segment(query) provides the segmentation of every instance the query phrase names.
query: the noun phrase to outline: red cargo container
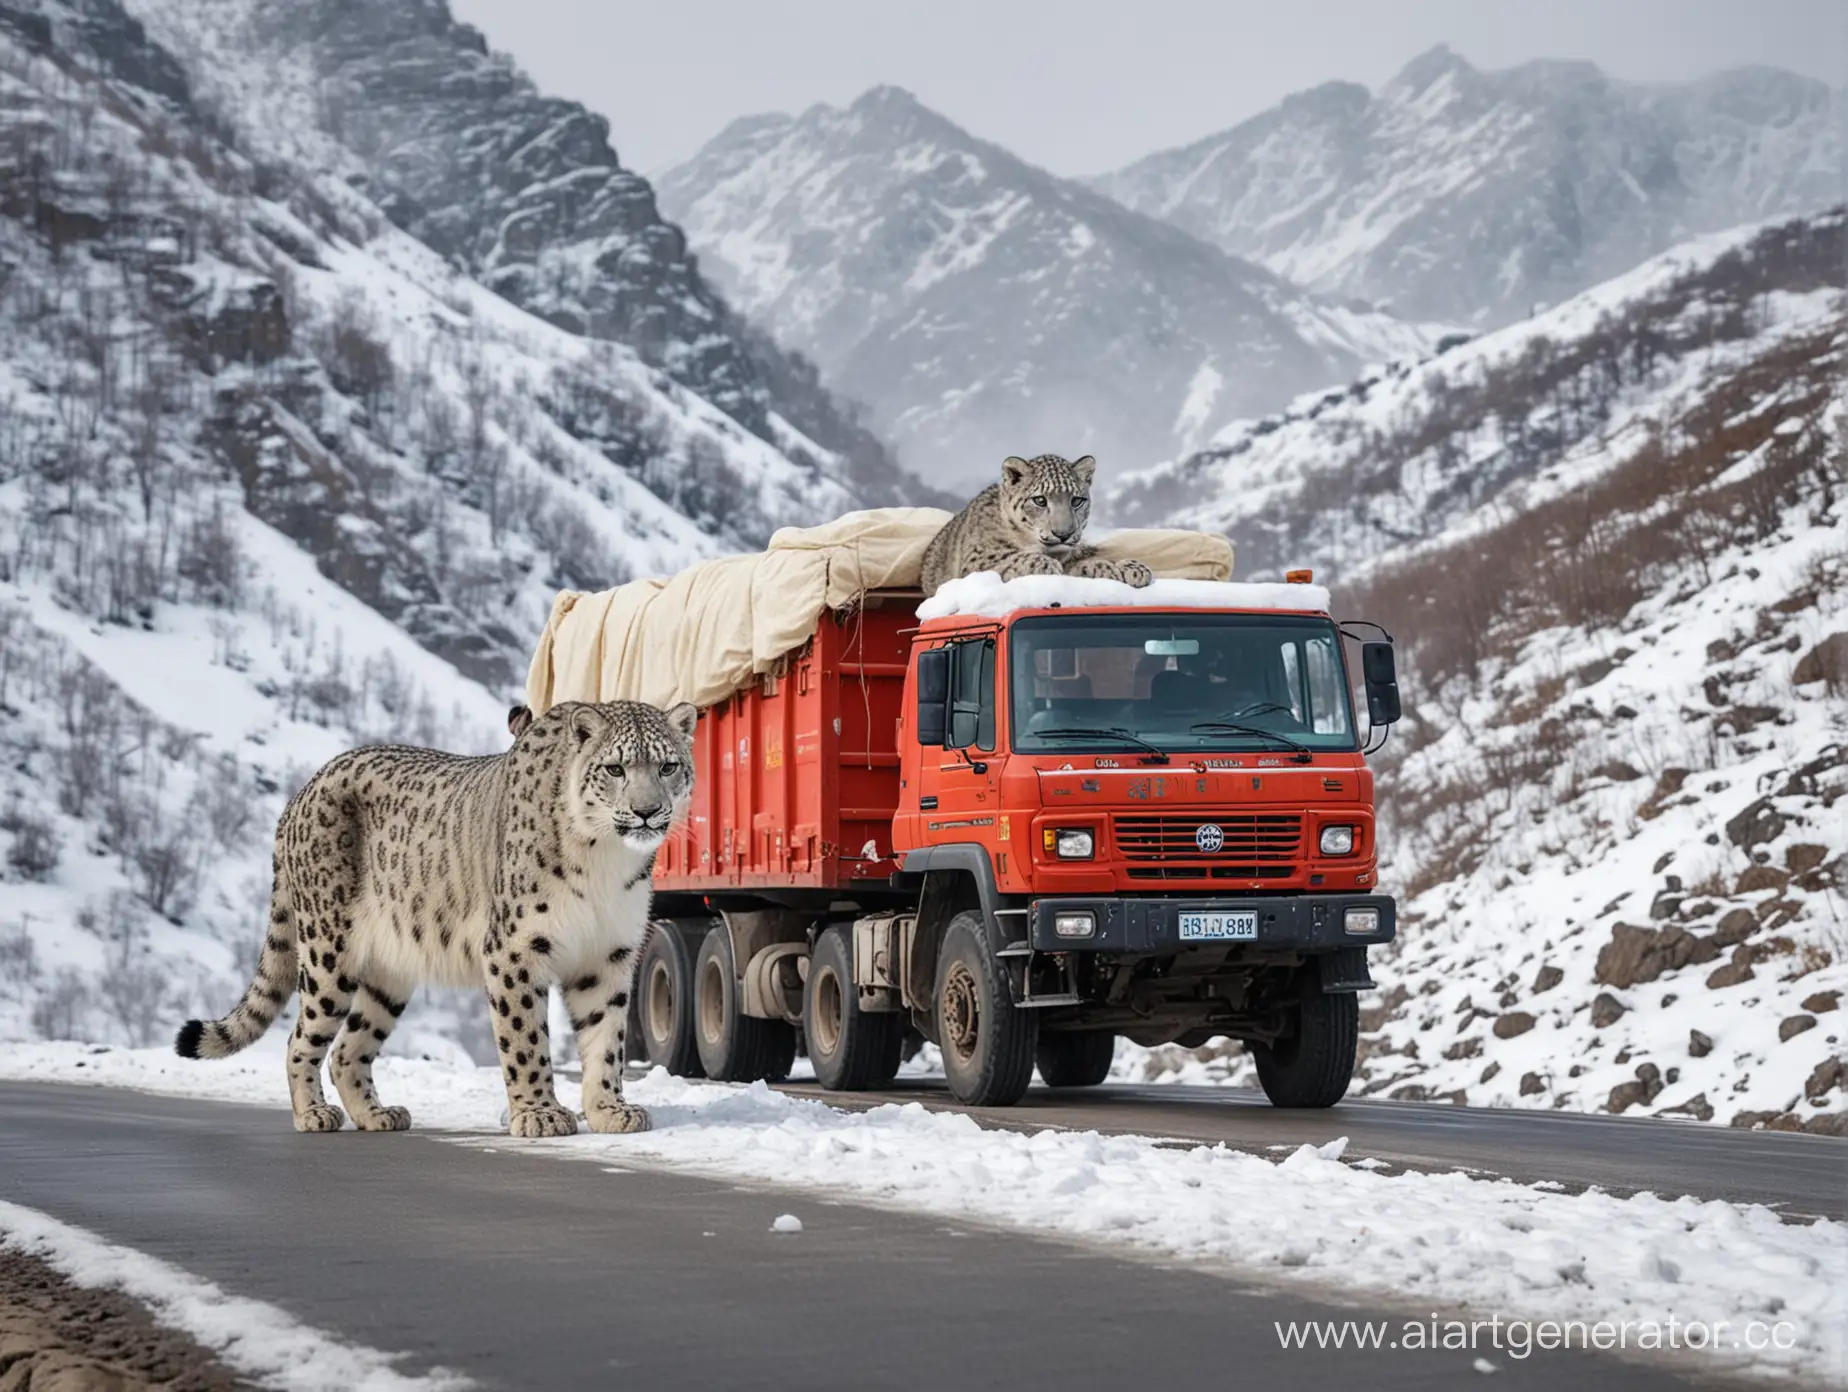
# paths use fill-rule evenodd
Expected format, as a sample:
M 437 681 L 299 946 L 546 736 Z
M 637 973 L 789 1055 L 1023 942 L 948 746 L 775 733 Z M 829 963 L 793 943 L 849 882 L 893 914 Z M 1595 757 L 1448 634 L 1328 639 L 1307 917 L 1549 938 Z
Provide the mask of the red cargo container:
M 896 868 L 892 839 L 899 792 L 898 728 L 912 632 L 917 630 L 916 595 L 875 596 L 859 611 L 825 614 L 811 641 L 760 682 L 703 713 L 695 738 L 696 790 L 688 820 L 663 847 L 654 875 L 658 890 L 708 893 L 726 889 L 848 889 L 872 880 L 884 885 Z

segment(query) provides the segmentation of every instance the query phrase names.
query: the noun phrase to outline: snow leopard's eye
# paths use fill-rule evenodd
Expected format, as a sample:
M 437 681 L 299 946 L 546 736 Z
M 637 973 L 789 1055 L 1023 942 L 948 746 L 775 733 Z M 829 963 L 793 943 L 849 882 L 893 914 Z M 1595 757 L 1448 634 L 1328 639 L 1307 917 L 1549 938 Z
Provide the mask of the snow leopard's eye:
M 1035 506 L 1043 509 L 1047 506 L 1048 500 L 1045 495 L 1034 495 L 1028 499 Z
M 681 770 L 681 763 L 676 760 L 668 760 L 660 765 L 660 774 L 667 777 L 677 777 Z
M 1088 496 L 1080 495 L 1075 495 L 1071 498 L 1071 502 L 1074 507 L 1082 507 L 1087 505 L 1089 500 Z
M 618 779 L 624 778 L 626 772 L 624 766 L 619 763 L 612 763 L 604 765 L 604 770 L 610 777 Z

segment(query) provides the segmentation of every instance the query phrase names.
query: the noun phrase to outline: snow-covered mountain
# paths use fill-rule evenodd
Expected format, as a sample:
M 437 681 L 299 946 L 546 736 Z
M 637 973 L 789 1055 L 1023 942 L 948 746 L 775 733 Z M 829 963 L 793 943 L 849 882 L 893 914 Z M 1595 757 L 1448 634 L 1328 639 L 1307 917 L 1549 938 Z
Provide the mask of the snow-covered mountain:
M 130 8 L 183 64 L 202 109 L 229 127 L 252 156 L 340 173 L 401 228 L 494 291 L 571 333 L 624 343 L 639 357 L 787 454 L 820 447 L 835 457 L 827 463 L 862 501 L 878 504 L 923 499 L 926 491 L 820 382 L 812 366 L 785 353 L 723 301 L 696 267 L 680 231 L 661 218 L 649 182 L 621 165 L 602 116 L 538 91 L 507 57 L 489 50 L 480 32 L 453 19 L 446 0 L 380 0 L 360 6 L 339 0 L 130 0 Z
M 1496 326 L 1592 286 L 1691 236 L 1781 214 L 1818 210 L 1844 198 L 1843 95 L 1810 78 L 1771 68 L 1742 68 L 1683 83 L 1646 86 L 1612 79 L 1587 62 L 1538 62 L 1488 73 L 1443 46 L 1421 55 L 1375 93 L 1352 83 L 1332 82 L 1301 93 L 1221 134 L 1147 157 L 1092 182 L 1099 190 L 1312 289 L 1384 305 L 1404 317 Z
M 663 209 L 684 226 L 704 268 L 732 300 L 872 410 L 872 421 L 926 477 L 985 484 L 1008 453 L 1096 452 L 1107 469 L 1142 464 L 1187 448 L 1233 416 L 1269 408 L 1304 388 L 1344 379 L 1360 364 L 1416 351 L 1430 342 L 1431 332 L 1306 295 L 1275 276 L 978 140 L 899 89 L 881 86 L 841 110 L 819 104 L 798 116 L 760 116 L 736 121 L 690 160 L 657 180 Z
M 557 588 L 598 587 L 751 546 L 782 524 L 818 520 L 869 499 L 854 461 L 800 431 L 796 414 L 855 433 L 800 365 L 727 333 L 735 321 L 652 216 L 645 188 L 580 144 L 592 183 L 632 193 L 629 224 L 598 224 L 599 199 L 561 212 L 556 228 L 528 215 L 529 251 L 567 228 L 619 264 L 633 321 L 570 322 L 554 303 L 541 318 L 470 274 L 521 290 L 502 252 L 422 241 L 439 201 L 429 187 L 409 212 L 309 123 L 254 137 L 262 110 L 243 81 L 270 59 L 244 59 L 231 20 L 268 7 L 148 7 L 153 35 L 112 0 L 11 0 L 0 9 L 0 879 L 0 1038 L 34 1032 L 126 1039 L 231 998 L 258 934 L 269 835 L 285 795 L 320 761 L 357 742 L 393 737 L 469 751 L 504 744 L 503 714 Z M 470 88 L 444 66 L 463 50 L 440 5 L 393 1 L 364 7 L 370 24 L 394 7 L 438 33 L 421 51 L 445 96 L 424 102 L 420 117 L 448 133 Z M 502 96 L 466 139 L 508 138 L 523 101 L 540 103 L 564 133 L 582 130 L 582 112 L 541 104 L 508 68 L 478 54 Z M 319 86 L 289 59 L 267 68 L 272 93 Z M 194 18 L 222 21 L 169 48 L 157 37 Z
M 1307 564 L 1334 581 L 1341 615 L 1380 621 L 1399 638 L 1408 719 L 1378 760 L 1385 885 L 1401 896 L 1402 939 L 1379 963 L 1363 1041 L 1365 1090 L 1400 1097 L 1623 1111 L 1844 1132 L 1848 1122 L 1848 658 L 1848 391 L 1848 305 L 1842 287 L 1848 216 L 1839 212 L 1700 239 L 1538 316 L 1406 369 L 1301 400 L 1279 415 L 1230 427 L 1200 454 L 1127 481 L 1114 500 L 1118 517 L 1231 531 L 1247 575 Z M 1193 1059 L 1172 1050 L 1137 1065 L 1188 1072 L 1237 1070 L 1236 1053 Z

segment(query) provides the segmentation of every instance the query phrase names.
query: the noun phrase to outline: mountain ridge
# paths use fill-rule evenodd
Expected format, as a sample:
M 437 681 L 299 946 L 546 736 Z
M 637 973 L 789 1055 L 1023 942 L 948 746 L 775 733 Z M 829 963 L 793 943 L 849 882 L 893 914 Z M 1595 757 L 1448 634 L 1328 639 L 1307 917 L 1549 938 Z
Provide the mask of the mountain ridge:
M 611 144 L 607 119 L 574 102 L 546 95 L 476 29 L 455 20 L 444 0 L 392 0 L 356 6 L 343 0 L 230 0 L 208 22 L 185 0 L 137 0 L 132 7 L 184 60 L 215 107 L 254 146 L 340 170 L 398 225 L 513 302 L 573 333 L 625 343 L 650 364 L 725 411 L 759 438 L 786 447 L 771 417 L 779 414 L 834 456 L 843 479 L 869 505 L 935 499 L 812 371 L 737 314 L 704 278 L 678 230 L 660 216 L 650 182 L 624 166 Z
M 1108 467 L 1149 459 L 1234 412 L 1346 374 L 1361 362 L 1426 347 L 1430 331 L 1318 301 L 1276 277 L 973 135 L 902 88 L 882 85 L 840 108 L 818 102 L 796 115 L 758 114 L 733 123 L 692 159 L 659 176 L 658 195 L 730 299 L 871 406 L 876 423 L 925 468 L 977 483 L 1010 451 L 1098 452 Z
M 1815 210 L 1842 198 L 1841 92 L 1819 81 L 1760 64 L 1677 83 L 1627 83 L 1584 61 L 1542 59 L 1490 72 L 1441 45 L 1416 57 L 1375 92 L 1344 82 L 1312 87 L 1228 128 L 1088 180 L 1094 187 L 1321 292 L 1391 305 L 1407 317 L 1496 326 L 1597 283 L 1688 237 L 1758 218 Z

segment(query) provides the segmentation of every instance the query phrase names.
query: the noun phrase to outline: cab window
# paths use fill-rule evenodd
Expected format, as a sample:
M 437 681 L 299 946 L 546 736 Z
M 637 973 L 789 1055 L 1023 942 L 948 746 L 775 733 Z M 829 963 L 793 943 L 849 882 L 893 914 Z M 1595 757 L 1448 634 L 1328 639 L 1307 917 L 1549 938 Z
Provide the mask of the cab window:
M 955 645 L 952 663 L 950 737 L 948 743 L 951 748 L 975 748 L 982 751 L 993 751 L 996 739 L 996 646 L 992 639 L 966 641 Z

